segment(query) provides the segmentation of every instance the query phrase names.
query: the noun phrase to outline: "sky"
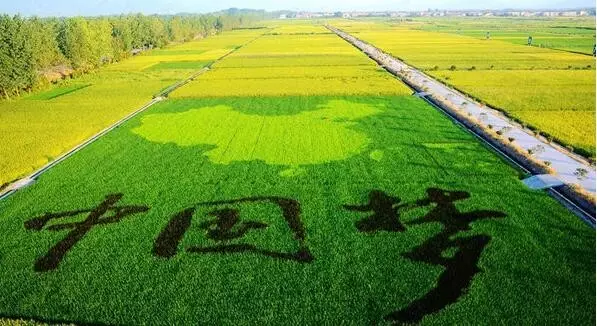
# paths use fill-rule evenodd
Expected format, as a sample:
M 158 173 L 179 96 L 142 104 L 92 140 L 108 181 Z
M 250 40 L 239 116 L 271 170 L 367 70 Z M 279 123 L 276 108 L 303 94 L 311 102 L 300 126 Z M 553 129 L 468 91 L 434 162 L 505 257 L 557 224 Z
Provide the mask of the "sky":
M 0 13 L 43 16 L 66 16 L 120 14 L 120 13 L 171 14 L 184 12 L 193 13 L 201 13 L 212 12 L 233 7 L 241 8 L 264 9 L 269 11 L 280 10 L 335 11 L 352 11 L 407 10 L 407 11 L 431 9 L 466 9 L 543 8 L 547 9 L 564 8 L 595 7 L 595 0 L 486 0 L 481 2 L 477 0 L 276 0 L 183 0 L 0 0 Z

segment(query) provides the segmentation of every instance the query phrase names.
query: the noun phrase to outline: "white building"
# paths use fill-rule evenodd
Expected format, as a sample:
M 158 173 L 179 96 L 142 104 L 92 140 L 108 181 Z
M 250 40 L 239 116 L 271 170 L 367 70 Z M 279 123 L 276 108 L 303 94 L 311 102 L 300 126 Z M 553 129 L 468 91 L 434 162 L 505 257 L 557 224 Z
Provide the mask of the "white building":
M 576 11 L 563 11 L 565 12 L 561 12 L 561 16 L 572 17 L 578 16 L 578 15 Z

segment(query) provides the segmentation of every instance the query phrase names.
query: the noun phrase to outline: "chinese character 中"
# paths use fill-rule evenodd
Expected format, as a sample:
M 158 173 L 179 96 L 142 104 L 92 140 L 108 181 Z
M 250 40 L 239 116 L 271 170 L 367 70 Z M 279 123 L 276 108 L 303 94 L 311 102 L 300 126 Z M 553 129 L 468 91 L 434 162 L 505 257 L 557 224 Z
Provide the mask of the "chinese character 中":
M 150 208 L 146 206 L 115 206 L 122 198 L 123 194 L 112 194 L 107 196 L 104 201 L 94 208 L 69 211 L 58 213 L 47 213 L 42 216 L 34 218 L 25 222 L 25 228 L 28 230 L 41 231 L 51 220 L 75 217 L 81 214 L 88 213 L 86 219 L 80 222 L 74 222 L 50 225 L 45 230 L 54 231 L 71 230 L 68 234 L 48 251 L 45 255 L 37 259 L 34 266 L 34 270 L 38 272 L 45 272 L 56 269 L 69 250 L 70 250 L 95 226 L 112 224 L 120 221 L 127 216 L 147 211 Z M 105 216 L 108 211 L 113 212 L 112 216 Z

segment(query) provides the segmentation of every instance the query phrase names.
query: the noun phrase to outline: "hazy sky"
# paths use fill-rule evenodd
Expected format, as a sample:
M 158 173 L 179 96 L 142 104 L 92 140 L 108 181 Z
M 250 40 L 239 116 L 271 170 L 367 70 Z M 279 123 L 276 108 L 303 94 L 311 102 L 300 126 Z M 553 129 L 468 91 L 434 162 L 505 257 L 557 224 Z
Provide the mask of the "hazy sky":
M 342 10 L 421 10 L 429 8 L 448 9 L 491 9 L 514 8 L 562 8 L 595 7 L 595 0 L 487 0 L 482 2 L 470 0 L 280 0 L 276 1 L 270 0 L 120 0 L 0 0 L 0 13 L 47 16 L 97 15 L 106 14 L 140 12 L 148 14 L 152 13 L 211 12 L 232 7 L 274 10 L 284 9 L 295 10 L 329 11 Z

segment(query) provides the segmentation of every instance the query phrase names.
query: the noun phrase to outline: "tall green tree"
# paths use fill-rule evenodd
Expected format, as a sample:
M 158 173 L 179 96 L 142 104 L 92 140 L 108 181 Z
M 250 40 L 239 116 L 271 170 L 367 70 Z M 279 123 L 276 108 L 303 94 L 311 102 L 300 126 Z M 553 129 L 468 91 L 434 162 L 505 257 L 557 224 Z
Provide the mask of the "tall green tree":
M 7 98 L 14 94 L 18 96 L 21 91 L 31 89 L 35 83 L 36 77 L 36 72 L 32 44 L 25 21 L 22 17 L 18 16 L 11 17 L 3 14 L 0 18 L 0 90 L 3 96 Z
M 119 16 L 111 19 L 112 31 L 111 35 L 112 37 L 112 46 L 114 58 L 117 60 L 120 60 L 127 57 L 130 53 L 133 48 L 133 38 L 130 20 L 132 19 L 128 16 Z
M 170 40 L 173 41 L 177 42 L 184 41 L 186 38 L 186 29 L 182 18 L 178 16 L 174 16 L 168 23 L 168 35 Z
M 149 27 L 150 33 L 150 40 L 148 44 L 148 48 L 158 47 L 162 47 L 166 45 L 168 41 L 168 34 L 164 23 L 159 17 L 155 16 L 151 16 L 147 18 L 147 23 Z
M 96 18 L 91 17 L 57 18 L 42 19 L 34 17 L 26 19 L 19 16 L 0 15 L 0 96 L 7 98 L 42 84 L 42 74 L 58 66 L 69 66 L 78 71 L 87 71 L 116 60 L 121 60 L 127 57 L 134 51 L 162 47 L 173 41 L 178 42 L 188 41 L 240 26 L 254 20 L 263 13 L 236 9 L 223 12 L 217 16 L 209 15 L 145 16 L 141 14 Z
M 98 66 L 113 61 L 114 55 L 112 40 L 113 26 L 106 17 L 89 21 L 89 29 L 92 40 L 91 46 L 93 55 L 92 60 L 93 65 L 97 67 Z
M 94 49 L 92 42 L 92 34 L 89 28 L 87 20 L 80 17 L 68 18 L 64 20 L 60 26 L 58 36 L 58 43 L 62 52 L 70 62 L 73 68 L 81 70 L 88 70 L 96 66 Z
M 39 72 L 44 70 L 44 69 L 64 63 L 65 59 L 59 49 L 57 38 L 56 21 L 52 20 L 43 20 L 35 17 L 27 21 L 28 36 L 31 43 L 35 68 Z

